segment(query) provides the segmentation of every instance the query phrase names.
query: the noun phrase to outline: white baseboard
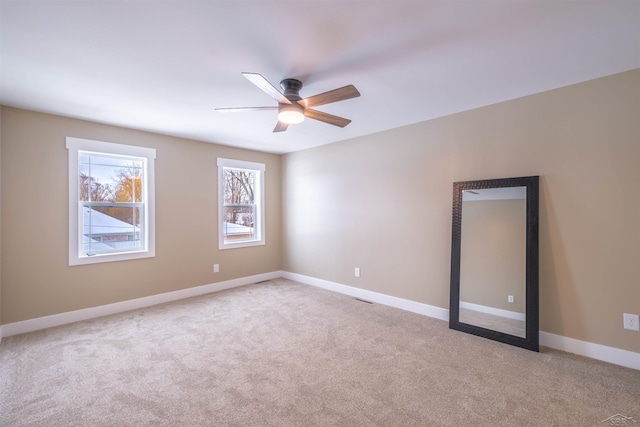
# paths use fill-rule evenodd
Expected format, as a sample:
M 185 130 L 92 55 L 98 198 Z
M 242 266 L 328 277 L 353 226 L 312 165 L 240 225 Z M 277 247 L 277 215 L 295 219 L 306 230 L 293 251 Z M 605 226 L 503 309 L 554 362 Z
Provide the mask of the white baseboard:
M 583 341 L 540 331 L 539 336 L 540 345 L 559 350 L 618 365 L 638 370 L 640 370 L 640 353 L 620 349 Z
M 449 310 L 438 307 L 412 301 L 375 292 L 349 286 L 311 277 L 289 272 L 282 272 L 282 277 L 288 279 L 351 296 L 365 300 L 382 304 L 446 321 L 449 321 Z
M 274 272 L 267 273 L 184 289 L 156 295 L 89 308 L 68 312 L 2 325 L 0 331 L 0 338 L 25 333 L 76 322 L 151 306 L 210 293 L 255 283 L 261 281 L 274 279 L 283 276 L 279 270 Z
M 307 276 L 294 273 L 282 272 L 282 277 L 292 280 L 374 302 L 402 309 L 442 320 L 449 321 L 449 310 L 442 308 L 386 295 Z M 569 338 L 540 331 L 539 336 L 540 345 L 551 348 L 634 369 L 640 370 L 640 353 L 633 352 Z
M 275 271 L 267 273 L 230 280 L 126 301 L 7 324 L 0 326 L 0 343 L 2 338 L 75 322 L 123 312 L 242 286 L 281 277 L 369 301 L 401 309 L 445 321 L 449 321 L 449 310 L 442 308 L 337 283 L 285 271 Z M 640 353 L 614 348 L 539 331 L 540 345 L 551 348 L 634 369 L 640 370 Z
M 477 304 L 461 301 L 460 302 L 459 308 L 490 314 L 496 316 L 503 317 L 524 322 L 526 318 L 524 313 L 515 312 Z

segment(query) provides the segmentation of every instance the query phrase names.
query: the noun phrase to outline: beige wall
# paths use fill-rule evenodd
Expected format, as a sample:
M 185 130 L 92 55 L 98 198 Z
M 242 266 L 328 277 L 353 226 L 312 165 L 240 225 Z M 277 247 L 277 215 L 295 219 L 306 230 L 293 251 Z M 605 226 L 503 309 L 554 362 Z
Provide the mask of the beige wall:
M 525 313 L 526 259 L 526 199 L 506 199 L 504 200 L 484 200 L 466 201 L 462 202 L 460 281 L 460 301 L 521 313 Z M 508 295 L 514 296 L 514 303 L 508 303 Z
M 294 272 L 445 308 L 448 304 L 450 271 L 452 183 L 458 181 L 537 175 L 541 177 L 540 214 L 540 325 L 542 331 L 640 353 L 640 335 L 622 328 L 622 312 L 640 313 L 640 200 L 637 196 L 640 173 L 640 69 L 600 79 L 364 137 L 286 155 L 283 159 L 284 237 L 284 270 Z M 354 278 L 354 267 L 362 268 L 362 278 Z
M 2 283 L 2 324 L 122 301 L 281 269 L 281 189 L 280 156 L 238 149 L 15 109 L 2 107 Z M 68 178 L 66 136 L 156 148 L 156 258 L 68 267 Z M 266 246 L 218 251 L 217 235 L 217 171 L 216 160 L 217 156 L 266 163 Z M 213 274 L 213 263 L 220 263 L 220 273 Z

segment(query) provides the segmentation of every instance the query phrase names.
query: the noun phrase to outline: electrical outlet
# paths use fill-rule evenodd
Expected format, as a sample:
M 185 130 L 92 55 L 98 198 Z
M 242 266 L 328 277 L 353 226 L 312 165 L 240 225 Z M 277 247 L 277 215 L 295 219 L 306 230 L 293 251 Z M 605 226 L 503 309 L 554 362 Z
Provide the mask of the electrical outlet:
M 510 303 L 514 303 L 514 296 L 512 295 L 508 295 L 508 302 Z
M 640 331 L 640 328 L 639 315 L 631 314 L 627 313 L 623 313 L 624 330 L 625 329 L 636 331 Z
M 356 267 L 355 270 L 355 277 L 360 277 L 360 268 Z
M 219 271 L 219 264 L 214 264 L 213 267 L 213 271 L 214 273 L 218 273 Z

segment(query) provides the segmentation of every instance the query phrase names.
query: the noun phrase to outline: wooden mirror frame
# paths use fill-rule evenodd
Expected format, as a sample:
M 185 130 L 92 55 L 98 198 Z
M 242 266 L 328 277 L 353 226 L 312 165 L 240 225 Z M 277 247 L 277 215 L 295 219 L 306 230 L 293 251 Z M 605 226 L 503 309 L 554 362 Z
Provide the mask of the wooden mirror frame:
M 539 351 L 539 271 L 538 247 L 539 189 L 539 177 L 535 176 L 523 177 L 457 182 L 453 183 L 452 238 L 451 261 L 451 280 L 450 289 L 449 328 L 534 351 Z M 465 323 L 459 322 L 460 282 L 462 200 L 462 194 L 464 190 L 499 188 L 504 187 L 526 187 L 526 268 L 525 337 L 520 337 Z

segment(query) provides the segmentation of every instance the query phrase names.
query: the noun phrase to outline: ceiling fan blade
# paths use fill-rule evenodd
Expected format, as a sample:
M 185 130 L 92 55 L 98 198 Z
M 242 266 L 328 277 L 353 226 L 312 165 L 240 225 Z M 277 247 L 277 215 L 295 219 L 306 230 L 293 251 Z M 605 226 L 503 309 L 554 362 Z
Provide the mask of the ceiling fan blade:
M 361 96 L 359 92 L 353 85 L 349 85 L 343 87 L 316 95 L 307 98 L 298 102 L 307 107 L 313 107 L 344 100 Z
M 215 111 L 220 112 L 226 113 L 227 112 L 238 112 L 249 111 L 270 110 L 276 110 L 279 108 L 276 106 L 268 106 L 264 107 L 243 107 L 221 108 L 215 108 Z
M 275 132 L 279 132 L 286 131 L 288 127 L 288 124 L 280 121 L 279 120 L 276 126 L 273 131 L 275 134 Z
M 291 102 L 277 89 L 270 83 L 260 74 L 254 73 L 243 72 L 242 75 L 266 93 L 275 99 L 280 103 L 291 104 Z
M 344 127 L 349 124 L 351 120 L 337 116 L 315 110 L 309 108 L 305 108 L 304 115 L 307 117 L 340 127 Z

